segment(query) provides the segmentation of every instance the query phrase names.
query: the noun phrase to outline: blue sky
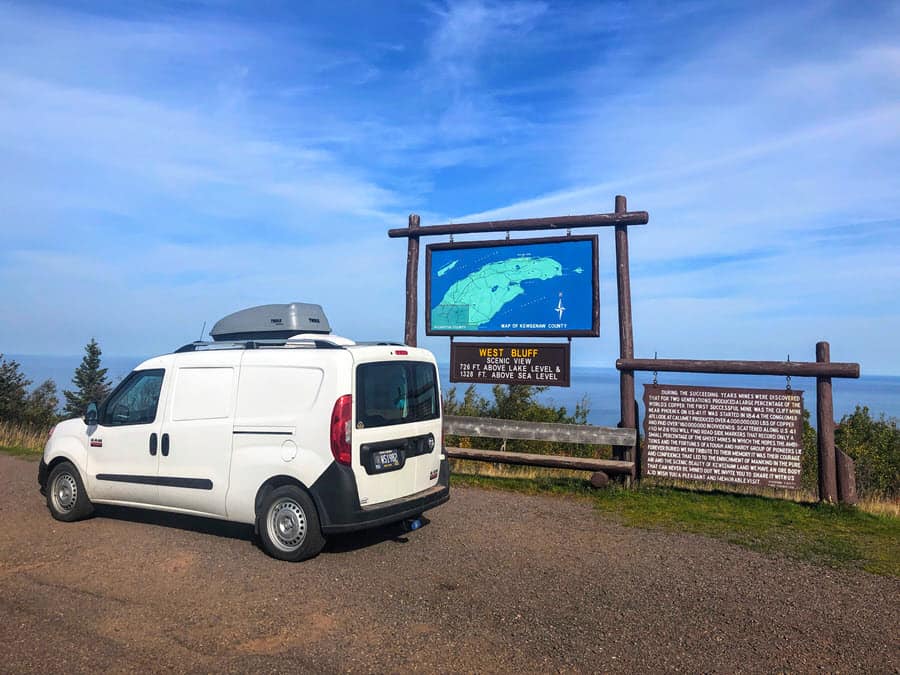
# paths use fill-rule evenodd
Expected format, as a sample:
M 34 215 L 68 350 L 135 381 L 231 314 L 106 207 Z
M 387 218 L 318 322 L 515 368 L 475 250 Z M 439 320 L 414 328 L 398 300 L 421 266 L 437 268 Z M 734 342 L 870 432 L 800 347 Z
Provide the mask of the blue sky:
M 152 356 L 198 337 L 201 325 L 242 307 L 272 302 L 309 301 L 323 304 L 337 332 L 361 339 L 402 337 L 405 242 L 385 235 L 415 211 L 425 224 L 455 220 L 608 212 L 617 193 L 628 195 L 630 208 L 650 211 L 650 225 L 630 229 L 636 352 L 641 356 L 812 360 L 815 341 L 829 339 L 834 360 L 860 361 L 864 373 L 900 373 L 900 59 L 900 7 L 896 3 L 546 2 L 120 2 L 0 3 L 0 352 L 74 354 L 94 335 L 107 354 Z M 618 349 L 611 231 L 601 231 L 601 338 L 575 341 L 575 364 L 612 366 Z M 420 342 L 446 360 L 448 338 L 422 338 Z

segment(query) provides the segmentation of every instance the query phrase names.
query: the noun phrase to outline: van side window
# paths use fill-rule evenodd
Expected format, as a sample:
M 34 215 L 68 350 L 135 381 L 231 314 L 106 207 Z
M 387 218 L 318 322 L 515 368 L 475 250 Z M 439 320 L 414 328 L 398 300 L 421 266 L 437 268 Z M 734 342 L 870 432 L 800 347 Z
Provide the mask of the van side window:
M 161 388 L 165 371 L 161 369 L 133 371 L 116 389 L 104 403 L 100 424 L 104 426 L 117 426 L 153 423 L 156 417 Z

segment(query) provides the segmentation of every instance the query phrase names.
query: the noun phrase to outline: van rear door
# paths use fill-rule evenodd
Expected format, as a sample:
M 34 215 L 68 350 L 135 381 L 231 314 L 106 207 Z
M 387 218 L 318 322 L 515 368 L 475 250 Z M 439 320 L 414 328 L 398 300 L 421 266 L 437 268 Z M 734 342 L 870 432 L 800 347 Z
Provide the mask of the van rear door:
M 357 364 L 354 401 L 353 464 L 361 505 L 365 507 L 415 494 L 435 484 L 437 480 L 442 443 L 439 382 L 436 367 L 432 362 L 398 359 Z

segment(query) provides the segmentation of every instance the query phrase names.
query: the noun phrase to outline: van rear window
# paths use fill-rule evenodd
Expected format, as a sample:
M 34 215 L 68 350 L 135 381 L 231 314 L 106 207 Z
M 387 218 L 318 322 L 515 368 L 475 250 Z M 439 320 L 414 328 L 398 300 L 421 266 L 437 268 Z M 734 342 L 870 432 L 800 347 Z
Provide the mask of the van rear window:
M 430 363 L 398 361 L 362 364 L 357 369 L 357 421 L 367 428 L 409 423 L 438 418 L 440 413 L 438 399 L 436 368 Z

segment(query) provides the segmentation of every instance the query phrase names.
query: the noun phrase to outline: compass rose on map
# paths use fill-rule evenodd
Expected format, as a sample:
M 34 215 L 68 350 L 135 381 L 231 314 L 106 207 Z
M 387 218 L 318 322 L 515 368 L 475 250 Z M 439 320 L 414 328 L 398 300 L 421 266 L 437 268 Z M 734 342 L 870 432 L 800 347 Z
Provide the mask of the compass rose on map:
M 555 309 L 559 316 L 559 320 L 562 320 L 563 313 L 566 309 L 562 304 L 562 291 L 559 294 L 559 299 L 557 307 Z

